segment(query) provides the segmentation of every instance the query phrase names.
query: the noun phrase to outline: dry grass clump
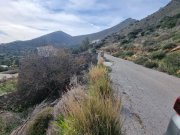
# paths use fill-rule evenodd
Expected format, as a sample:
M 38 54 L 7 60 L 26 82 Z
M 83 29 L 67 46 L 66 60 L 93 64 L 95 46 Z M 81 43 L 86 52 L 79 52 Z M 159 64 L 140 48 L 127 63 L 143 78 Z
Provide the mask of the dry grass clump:
M 62 98 L 54 108 L 54 114 L 53 114 L 56 119 L 58 118 L 56 117 L 60 114 L 65 115 L 68 111 L 68 107 L 69 109 L 70 104 L 74 104 L 76 102 L 81 102 L 79 101 L 84 100 L 87 95 L 86 94 L 84 90 L 84 87 L 83 87 L 79 85 L 80 86 L 78 86 L 74 88 L 73 88 L 65 94 L 64 94 Z M 76 107 L 75 105 L 74 107 Z
M 73 103 L 84 99 L 87 95 L 85 94 L 84 87 L 83 87 L 79 85 L 77 85 L 77 86 L 73 88 L 62 96 L 61 100 L 59 100 L 59 102 L 54 106 L 53 113 L 54 120 L 57 120 L 60 115 L 65 116 L 67 113 L 69 109 L 68 109 L 71 103 L 71 105 L 73 105 Z M 55 125 L 58 125 L 53 123 L 55 122 L 51 121 L 49 124 L 48 131 L 47 129 L 46 135 L 59 135 L 59 130 L 58 126 Z M 72 106 L 74 107 L 75 107 L 77 106 Z
M 70 102 L 67 107 L 68 107 L 68 111 L 62 117 L 62 115 L 58 117 L 58 119 L 56 123 L 58 125 L 60 134 L 65 135 L 76 135 L 80 134 L 85 135 L 121 135 L 122 133 L 121 128 L 120 113 L 119 115 L 120 109 L 120 101 L 109 98 L 103 99 L 105 98 L 101 97 L 89 96 L 88 99 L 87 99 L 82 102 L 74 101 L 76 102 Z
M 111 85 L 108 74 L 108 69 L 105 67 L 101 65 L 102 66 L 97 65 L 99 66 L 95 66 L 90 69 L 89 74 L 89 91 L 90 95 L 98 96 L 100 95 L 105 97 L 112 96 L 113 94 L 112 90 Z
M 122 133 L 122 129 L 121 131 L 122 125 L 120 115 L 121 103 L 119 98 L 112 96 L 113 94 L 112 90 L 108 92 L 103 92 L 111 89 L 107 72 L 106 68 L 102 66 L 96 66 L 91 68 L 89 72 L 89 81 L 90 79 L 89 85 L 88 94 L 85 94 L 85 92 L 81 92 L 81 98 L 75 98 L 78 96 L 69 96 L 71 95 L 66 96 L 65 103 L 63 106 L 66 109 L 60 109 L 64 111 L 59 115 L 55 123 L 59 130 L 59 134 L 62 135 L 121 135 Z
M 95 66 L 90 69 L 89 73 L 89 77 L 90 81 L 95 82 L 100 79 L 105 77 L 106 79 L 107 77 L 108 71 L 105 67 L 101 66 L 97 65 L 99 66 Z

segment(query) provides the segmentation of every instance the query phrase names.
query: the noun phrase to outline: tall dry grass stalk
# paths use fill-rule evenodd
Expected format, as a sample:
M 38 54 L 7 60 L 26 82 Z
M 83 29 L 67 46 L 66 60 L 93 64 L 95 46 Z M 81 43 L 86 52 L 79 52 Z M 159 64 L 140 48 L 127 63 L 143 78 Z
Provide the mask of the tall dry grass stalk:
M 120 98 L 116 97 L 113 96 L 113 92 L 111 86 L 108 76 L 108 73 L 106 68 L 102 66 L 95 66 L 90 69 L 89 74 L 89 85 L 88 94 L 80 95 L 84 98 L 78 99 L 72 99 L 69 95 L 66 104 L 65 102 L 66 107 L 65 111 L 62 114 L 64 115 L 59 115 L 58 120 L 57 118 L 56 125 L 58 126 L 60 135 L 121 135 L 122 133 L 122 125 L 120 116 L 121 104 Z
M 110 96 L 114 95 L 113 94 L 113 93 L 110 81 L 108 74 L 108 69 L 105 67 L 101 65 L 97 65 L 99 66 L 95 66 L 90 69 L 89 74 L 89 93 L 92 95 L 96 96 L 100 95 L 105 97 Z
M 90 71 L 89 69 L 89 78 L 91 82 L 95 82 L 100 79 L 103 78 L 107 78 L 108 72 L 108 71 L 104 66 L 100 65 L 96 66 L 91 67 Z
M 119 112 L 120 112 L 120 100 L 115 100 L 107 97 L 105 101 L 104 98 L 92 96 L 85 100 L 86 101 L 80 102 L 71 102 L 68 106 L 69 112 L 64 115 L 63 117 L 59 117 L 58 123 L 60 131 L 62 135 L 90 135 L 121 135 L 122 133 L 121 129 L 122 125 Z

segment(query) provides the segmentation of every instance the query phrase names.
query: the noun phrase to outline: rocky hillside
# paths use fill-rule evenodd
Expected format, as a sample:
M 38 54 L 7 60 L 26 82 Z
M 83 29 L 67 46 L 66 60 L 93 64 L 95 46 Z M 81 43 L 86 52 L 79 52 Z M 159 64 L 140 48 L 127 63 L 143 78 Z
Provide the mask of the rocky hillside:
M 179 77 L 180 75 L 180 60 L 179 62 L 180 56 L 180 18 L 180 0 L 173 0 L 166 6 L 155 13 L 139 21 L 119 32 L 111 35 L 102 40 L 103 44 L 103 49 L 110 52 L 115 56 L 134 61 L 135 63 L 143 65 L 149 68 L 153 68 L 175 75 Z

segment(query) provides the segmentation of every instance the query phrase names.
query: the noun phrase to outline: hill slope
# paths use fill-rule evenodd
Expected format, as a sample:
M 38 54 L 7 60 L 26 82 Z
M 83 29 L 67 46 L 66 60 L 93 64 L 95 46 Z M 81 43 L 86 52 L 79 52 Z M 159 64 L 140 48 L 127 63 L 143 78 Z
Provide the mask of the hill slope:
M 156 12 L 139 21 L 138 21 L 132 25 L 131 25 L 128 27 L 126 27 L 122 30 L 121 30 L 119 34 L 127 34 L 135 29 L 139 29 L 148 28 L 146 27 L 157 25 L 159 21 L 165 17 L 166 16 L 173 16 L 179 13 L 180 13 L 180 0 L 173 0 L 169 3 L 165 6 L 166 7 L 161 8 Z
M 125 20 L 124 21 L 108 29 L 95 33 L 86 35 L 76 36 L 75 35 L 74 40 L 78 40 L 78 42 L 82 41 L 84 38 L 88 37 L 90 40 L 91 41 L 105 38 L 107 36 L 120 31 L 121 30 L 132 24 L 136 22 L 137 20 L 130 18 L 129 18 Z
M 31 49 L 33 49 L 40 46 L 48 45 L 52 45 L 56 47 L 71 47 L 80 44 L 84 38 L 85 39 L 87 37 L 91 40 L 89 41 L 100 39 L 102 39 L 107 36 L 113 33 L 117 32 L 126 27 L 132 23 L 133 23 L 137 20 L 131 19 L 130 18 L 126 20 L 111 28 L 95 33 L 86 35 L 76 36 L 72 37 L 72 36 L 65 33 L 61 31 L 54 32 L 37 38 L 31 40 L 23 41 L 17 41 L 5 44 L 1 44 L 0 49 L 0 53 L 9 52 L 13 51 L 11 50 L 18 52 L 16 53 L 23 51 L 21 50 L 25 51 Z

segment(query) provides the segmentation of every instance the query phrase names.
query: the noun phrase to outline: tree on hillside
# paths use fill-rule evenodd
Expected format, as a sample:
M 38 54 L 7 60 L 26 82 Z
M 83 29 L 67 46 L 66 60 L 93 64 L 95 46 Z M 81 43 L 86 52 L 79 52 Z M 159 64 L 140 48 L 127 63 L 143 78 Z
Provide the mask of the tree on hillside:
M 90 47 L 90 42 L 88 37 L 86 37 L 82 42 L 80 48 L 81 51 L 85 51 L 89 49 Z

